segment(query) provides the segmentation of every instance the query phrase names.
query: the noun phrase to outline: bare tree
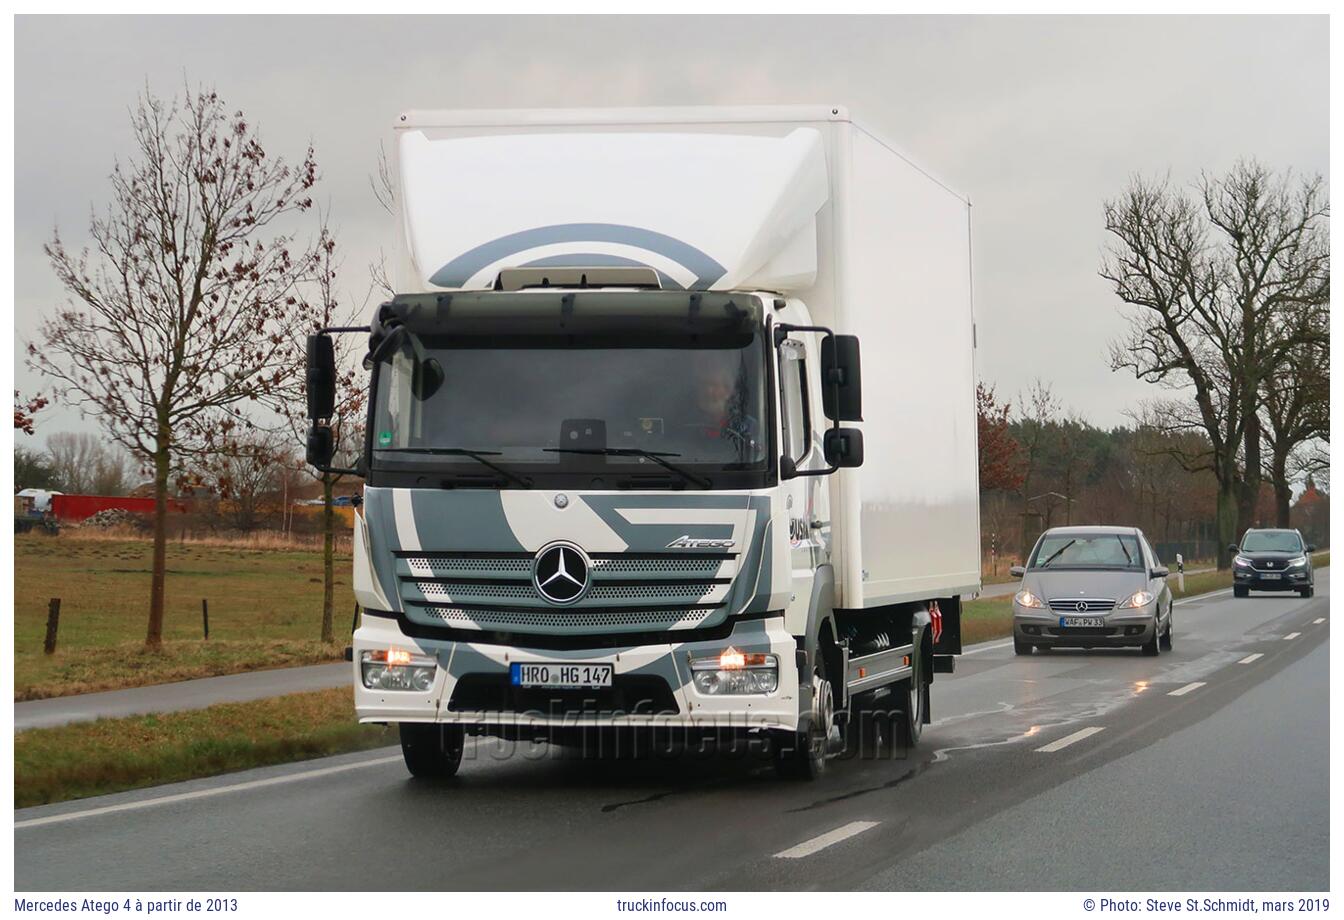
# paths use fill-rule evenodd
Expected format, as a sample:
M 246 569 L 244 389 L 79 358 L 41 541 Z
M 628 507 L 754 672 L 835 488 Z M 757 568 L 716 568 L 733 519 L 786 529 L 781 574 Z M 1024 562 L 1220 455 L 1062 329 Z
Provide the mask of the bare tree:
M 1168 181 L 1133 180 L 1123 196 L 1104 205 L 1105 226 L 1115 239 L 1100 270 L 1124 302 L 1135 307 L 1129 334 L 1111 345 L 1112 367 L 1132 370 L 1137 378 L 1190 394 L 1194 405 L 1179 400 L 1168 406 L 1169 430 L 1199 430 L 1208 440 L 1208 454 L 1201 459 L 1185 458 L 1187 469 L 1211 469 L 1218 481 L 1217 514 L 1220 568 L 1230 564 L 1225 545 L 1235 541 L 1240 525 L 1252 517 L 1260 479 L 1259 407 L 1261 387 L 1301 338 L 1285 333 L 1284 316 L 1308 304 L 1328 302 L 1328 250 L 1324 236 L 1328 210 L 1322 179 L 1276 179 L 1258 163 L 1244 161 L 1223 178 L 1203 177 L 1197 199 L 1172 187 Z
M 1264 383 L 1260 426 L 1264 443 L 1264 474 L 1274 487 L 1276 526 L 1290 527 L 1291 516 L 1292 482 L 1298 477 L 1318 471 L 1321 465 L 1328 465 L 1328 454 L 1312 447 L 1329 440 L 1329 346 L 1307 341 L 1291 350 L 1276 374 Z M 1327 319 L 1323 311 L 1319 318 L 1324 324 Z
M 273 512 L 278 512 L 287 469 L 293 462 L 292 442 L 284 433 L 248 427 L 218 450 L 202 456 L 202 467 L 195 479 L 220 498 L 216 513 L 224 524 L 235 531 L 250 532 L 260 527 Z
M 111 438 L 153 470 L 156 501 L 151 595 L 146 644 L 153 649 L 161 645 L 166 559 L 166 516 L 170 477 L 186 455 L 207 452 L 238 426 L 244 404 L 263 401 L 290 368 L 284 362 L 301 281 L 314 268 L 314 256 L 296 250 L 295 235 L 282 229 L 287 217 L 310 209 L 318 170 L 310 147 L 296 167 L 268 154 L 243 112 L 231 112 L 213 91 L 188 91 L 182 101 L 166 102 L 145 91 L 131 115 L 134 154 L 111 173 L 112 203 L 91 221 L 92 252 L 71 253 L 58 232 L 45 248 L 55 272 L 73 301 L 41 326 L 40 345 L 29 343 L 30 362 L 54 380 L 69 402 L 98 417 Z
M 1021 408 L 1018 422 L 1019 432 L 1022 505 L 1021 518 L 1021 559 L 1026 560 L 1036 535 L 1029 524 L 1033 486 L 1037 484 L 1048 449 L 1052 425 L 1061 408 L 1051 386 L 1037 378 L 1025 396 L 1019 396 L 1018 404 Z
M 132 474 L 123 448 L 114 443 L 110 444 L 92 433 L 59 432 L 47 437 L 47 453 L 50 466 L 63 491 L 79 494 L 116 495 L 126 492 Z

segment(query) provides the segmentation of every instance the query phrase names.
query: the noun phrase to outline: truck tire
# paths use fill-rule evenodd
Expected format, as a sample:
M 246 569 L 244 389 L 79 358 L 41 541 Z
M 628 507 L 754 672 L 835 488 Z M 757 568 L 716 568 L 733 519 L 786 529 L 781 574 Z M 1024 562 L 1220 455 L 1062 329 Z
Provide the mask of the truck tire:
M 819 778 L 826 770 L 827 745 L 831 727 L 834 723 L 834 696 L 825 665 L 825 656 L 819 653 L 816 658 L 813 680 L 813 707 L 808 719 L 806 730 L 792 733 L 782 732 L 775 735 L 774 762 L 777 774 L 782 778 L 809 781 Z
M 462 725 L 417 723 L 399 723 L 399 732 L 404 761 L 412 776 L 425 779 L 446 779 L 455 775 L 460 765 L 464 746 L 464 731 Z
M 902 749 L 912 749 L 917 745 L 922 733 L 923 719 L 928 706 L 929 687 L 924 678 L 924 672 L 927 664 L 923 655 L 915 656 L 915 669 L 908 681 L 896 693 L 903 709 L 894 715 L 895 740 Z

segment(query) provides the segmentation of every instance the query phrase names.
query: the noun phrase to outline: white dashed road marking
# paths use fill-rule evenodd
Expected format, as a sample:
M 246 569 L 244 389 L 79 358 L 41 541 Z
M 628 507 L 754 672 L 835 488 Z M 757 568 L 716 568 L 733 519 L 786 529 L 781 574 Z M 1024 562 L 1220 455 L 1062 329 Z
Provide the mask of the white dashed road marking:
M 1263 657 L 1263 653 L 1254 653 L 1242 659 L 1237 663 L 1242 664 L 1250 664 L 1262 657 Z
M 1299 637 L 1302 634 L 1299 632 L 1291 632 L 1283 637 L 1284 640 L 1291 640 Z
M 1173 696 L 1182 696 L 1200 688 L 1206 685 L 1206 682 L 1193 682 L 1170 692 L 1168 695 Z
M 1036 752 L 1052 753 L 1060 750 L 1102 731 L 1104 727 L 1088 727 L 1036 749 Z
M 1326 618 L 1323 617 L 1313 620 L 1313 625 L 1318 625 L 1324 623 Z
M 869 821 L 855 821 L 818 836 L 774 855 L 776 858 L 795 859 L 807 857 L 819 851 L 863 832 L 876 826 L 881 822 Z

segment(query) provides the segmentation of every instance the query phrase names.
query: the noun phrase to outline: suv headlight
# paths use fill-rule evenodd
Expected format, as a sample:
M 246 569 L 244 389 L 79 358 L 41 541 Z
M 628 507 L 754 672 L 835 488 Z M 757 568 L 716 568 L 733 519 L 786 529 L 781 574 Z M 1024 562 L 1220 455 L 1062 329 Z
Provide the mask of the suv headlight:
M 1307 562 L 1305 555 L 1301 556 L 1295 557 L 1287 561 L 1287 567 L 1296 567 L 1305 566 Z
M 1045 605 L 1041 598 L 1026 590 L 1021 590 L 1014 597 L 1014 602 L 1023 607 L 1030 608 L 1043 608 Z
M 1150 591 L 1142 590 L 1135 593 L 1117 606 L 1121 608 L 1141 608 L 1153 602 L 1154 596 Z
M 1251 561 L 1247 558 L 1238 554 L 1233 561 L 1235 566 L 1247 567 L 1251 567 Z
M 367 650 L 361 653 L 361 666 L 362 680 L 365 687 L 372 690 L 426 692 L 433 687 L 437 663 L 435 658 L 412 654 L 404 650 L 393 648 L 386 650 Z
M 714 657 L 690 659 L 690 665 L 697 692 L 706 695 L 768 694 L 777 691 L 779 672 L 778 656 L 771 654 L 740 652 L 730 646 Z

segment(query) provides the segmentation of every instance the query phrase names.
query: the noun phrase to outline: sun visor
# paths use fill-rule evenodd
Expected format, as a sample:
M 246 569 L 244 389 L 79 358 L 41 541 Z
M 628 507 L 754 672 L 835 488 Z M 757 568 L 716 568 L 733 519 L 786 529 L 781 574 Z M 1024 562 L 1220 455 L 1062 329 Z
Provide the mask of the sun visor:
M 426 289 L 489 289 L 502 269 L 553 266 L 644 266 L 656 270 L 665 289 L 721 290 L 747 287 L 782 291 L 810 286 L 816 275 L 816 214 L 828 200 L 829 186 L 822 136 L 815 129 L 801 128 L 781 137 L 696 133 L 536 133 L 433 139 L 417 128 L 404 131 L 398 141 L 400 196 L 408 252 Z

